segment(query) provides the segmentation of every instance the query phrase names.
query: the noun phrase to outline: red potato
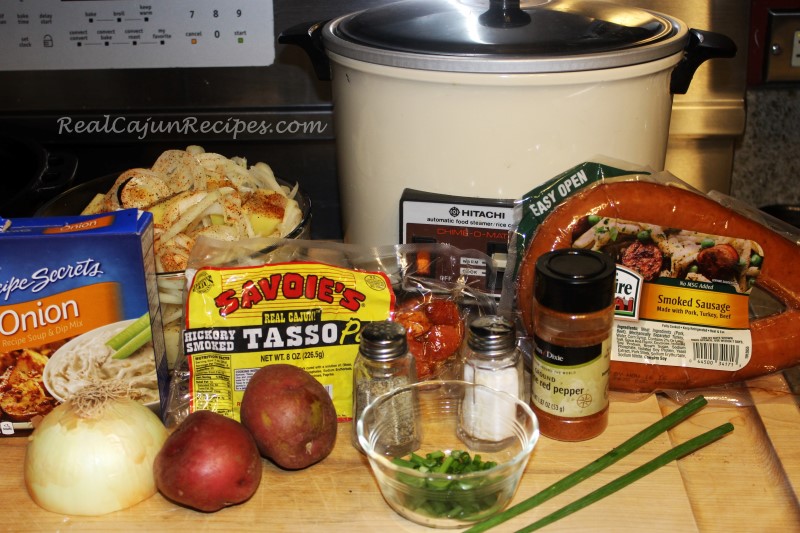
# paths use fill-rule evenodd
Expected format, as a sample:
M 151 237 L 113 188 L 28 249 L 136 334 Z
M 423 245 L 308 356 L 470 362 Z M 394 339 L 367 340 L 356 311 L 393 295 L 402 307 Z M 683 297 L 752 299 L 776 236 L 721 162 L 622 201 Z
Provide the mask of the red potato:
M 282 468 L 293 470 L 305 468 L 320 461 L 329 455 L 335 443 L 338 423 L 336 411 L 329 395 L 321 383 L 302 368 L 286 364 L 276 364 L 263 367 L 253 375 L 245 391 L 240 408 L 240 417 L 243 425 L 253 434 L 261 454 Z
M 241 503 L 249 499 L 258 488 L 262 474 L 262 463 L 254 438 L 243 425 L 232 419 L 211 411 L 197 411 L 190 414 L 167 439 L 154 461 L 154 472 L 158 489 L 165 497 L 178 503 L 204 512 L 214 512 L 228 506 Z

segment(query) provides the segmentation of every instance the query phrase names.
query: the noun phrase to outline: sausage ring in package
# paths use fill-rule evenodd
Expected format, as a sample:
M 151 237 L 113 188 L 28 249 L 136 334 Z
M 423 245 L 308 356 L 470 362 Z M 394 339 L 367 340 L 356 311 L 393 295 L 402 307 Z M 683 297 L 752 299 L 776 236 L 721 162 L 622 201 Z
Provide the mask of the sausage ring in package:
M 527 335 L 532 335 L 535 260 L 549 250 L 568 247 L 588 248 L 610 254 L 617 261 L 616 312 L 611 357 L 610 388 L 616 391 L 641 393 L 685 391 L 727 386 L 800 364 L 800 236 L 795 229 L 722 193 L 701 193 L 667 172 L 627 171 L 594 163 L 585 163 L 558 176 L 529 193 L 517 204 L 517 227 L 512 231 L 509 262 L 500 307 L 514 313 Z
M 457 370 L 459 349 L 464 337 L 464 323 L 470 315 L 495 313 L 496 303 L 487 288 L 495 286 L 490 257 L 476 250 L 461 250 L 445 244 L 410 244 L 375 248 L 321 241 L 258 238 L 233 242 L 200 238 L 191 252 L 184 293 L 181 357 L 171 377 L 169 403 L 164 422 L 169 426 L 178 425 L 191 411 L 211 410 L 238 420 L 240 402 L 251 376 L 262 366 L 284 362 L 303 368 L 323 384 L 331 396 L 340 422 L 352 419 L 352 366 L 358 351 L 361 331 L 369 322 L 397 320 L 406 327 L 410 351 L 415 355 L 420 379 L 432 379 Z

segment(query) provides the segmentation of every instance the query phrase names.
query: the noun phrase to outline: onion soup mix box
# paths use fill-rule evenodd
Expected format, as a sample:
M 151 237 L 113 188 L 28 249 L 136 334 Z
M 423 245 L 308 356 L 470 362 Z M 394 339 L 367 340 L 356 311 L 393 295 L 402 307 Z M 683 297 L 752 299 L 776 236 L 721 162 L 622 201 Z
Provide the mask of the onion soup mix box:
M 10 436 L 31 430 L 40 419 L 88 383 L 119 380 L 128 385 L 132 396 L 160 414 L 167 397 L 168 374 L 155 273 L 152 214 L 131 209 L 89 216 L 0 219 L 0 435 Z

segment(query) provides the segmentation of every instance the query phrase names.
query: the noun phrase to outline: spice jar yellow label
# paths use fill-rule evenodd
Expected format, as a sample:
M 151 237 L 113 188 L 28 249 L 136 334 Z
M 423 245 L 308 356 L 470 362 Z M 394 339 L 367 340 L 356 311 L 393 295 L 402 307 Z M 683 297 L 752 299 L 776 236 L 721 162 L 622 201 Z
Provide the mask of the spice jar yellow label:
M 561 417 L 585 417 L 602 411 L 608 404 L 608 380 L 611 342 L 608 338 L 601 343 L 580 347 L 565 347 L 546 342 L 537 336 L 535 340 L 535 351 L 532 363 L 533 385 L 532 404 L 543 411 Z

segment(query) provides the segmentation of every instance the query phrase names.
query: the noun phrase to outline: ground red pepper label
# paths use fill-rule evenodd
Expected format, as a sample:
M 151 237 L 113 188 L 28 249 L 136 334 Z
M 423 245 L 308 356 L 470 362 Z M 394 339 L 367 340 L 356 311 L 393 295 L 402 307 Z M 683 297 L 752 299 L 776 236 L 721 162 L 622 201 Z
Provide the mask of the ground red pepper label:
M 533 405 L 543 411 L 561 417 L 585 417 L 602 411 L 608 404 L 608 376 L 610 364 L 610 338 L 600 344 L 578 347 L 566 347 L 553 345 L 536 336 L 535 341 L 535 350 L 532 369 L 534 387 L 543 393 L 531 396 Z

